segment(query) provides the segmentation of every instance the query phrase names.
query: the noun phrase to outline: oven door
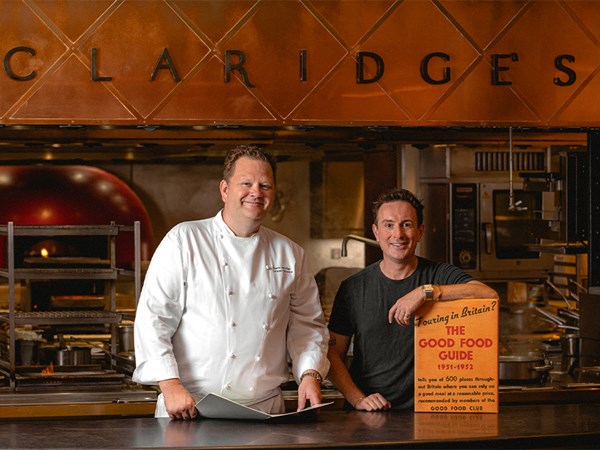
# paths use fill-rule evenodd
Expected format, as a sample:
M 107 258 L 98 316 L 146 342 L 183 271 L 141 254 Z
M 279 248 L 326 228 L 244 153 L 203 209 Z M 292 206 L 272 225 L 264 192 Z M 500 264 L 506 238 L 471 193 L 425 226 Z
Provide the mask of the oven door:
M 521 183 L 514 182 L 513 187 L 513 200 L 511 206 L 510 189 L 508 183 L 481 183 L 479 187 L 479 202 L 480 224 L 479 255 L 480 269 L 484 274 L 501 272 L 511 278 L 533 278 L 544 277 L 552 269 L 553 261 L 552 255 L 533 251 L 529 247 L 540 243 L 539 233 L 535 231 L 543 210 L 542 193 L 535 191 L 523 191 Z

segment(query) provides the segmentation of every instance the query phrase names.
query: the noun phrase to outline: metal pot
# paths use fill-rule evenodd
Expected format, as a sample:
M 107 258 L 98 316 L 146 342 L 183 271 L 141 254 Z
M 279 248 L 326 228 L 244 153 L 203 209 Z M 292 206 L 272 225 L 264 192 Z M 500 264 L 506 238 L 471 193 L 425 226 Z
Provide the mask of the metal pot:
M 61 349 L 57 349 L 54 355 L 53 361 L 55 365 L 62 366 L 72 366 L 87 365 L 91 364 L 91 348 L 63 348 Z
M 120 324 L 118 330 L 119 328 L 119 352 L 121 353 L 134 352 L 134 328 L 133 324 Z
M 501 355 L 499 358 L 499 378 L 500 382 L 505 382 L 512 383 L 516 382 L 521 383 L 540 383 L 544 382 L 548 373 L 553 367 L 552 363 L 546 360 L 545 356 L 538 354 L 531 354 L 529 355 Z

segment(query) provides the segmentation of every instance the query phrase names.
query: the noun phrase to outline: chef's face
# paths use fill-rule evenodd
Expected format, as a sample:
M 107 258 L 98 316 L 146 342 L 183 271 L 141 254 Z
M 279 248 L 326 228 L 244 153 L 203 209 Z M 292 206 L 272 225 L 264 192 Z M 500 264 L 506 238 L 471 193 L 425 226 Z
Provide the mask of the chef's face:
M 272 205 L 275 197 L 275 185 L 272 167 L 268 162 L 243 156 L 236 161 L 233 172 L 229 180 L 221 180 L 220 190 L 224 206 L 224 214 L 228 219 L 239 223 L 248 221 L 260 223 Z
M 375 236 L 384 254 L 384 259 L 397 263 L 410 263 L 415 257 L 416 248 L 423 235 L 424 225 L 418 226 L 417 215 L 415 208 L 407 202 L 402 200 L 385 203 L 381 205 L 377 214 L 377 221 L 372 228 Z

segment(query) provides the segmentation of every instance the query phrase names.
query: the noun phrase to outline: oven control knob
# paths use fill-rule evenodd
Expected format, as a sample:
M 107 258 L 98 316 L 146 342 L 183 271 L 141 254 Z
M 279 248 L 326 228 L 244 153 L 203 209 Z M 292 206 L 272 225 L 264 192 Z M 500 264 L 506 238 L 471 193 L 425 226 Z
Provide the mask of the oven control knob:
M 464 250 L 459 253 L 459 261 L 461 266 L 467 266 L 472 262 L 473 258 L 473 253 L 467 250 Z

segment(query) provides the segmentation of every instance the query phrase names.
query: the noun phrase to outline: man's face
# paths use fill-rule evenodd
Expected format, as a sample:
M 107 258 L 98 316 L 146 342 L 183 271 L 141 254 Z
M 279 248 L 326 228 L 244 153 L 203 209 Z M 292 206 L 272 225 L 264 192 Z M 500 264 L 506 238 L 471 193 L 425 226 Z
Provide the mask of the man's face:
M 246 157 L 241 157 L 235 163 L 234 170 L 229 181 L 222 180 L 220 186 L 221 197 L 224 203 L 224 213 L 227 217 L 236 222 L 246 221 L 261 222 L 272 205 L 275 195 L 275 188 L 273 171 L 269 163 L 265 161 L 257 160 Z
M 384 254 L 384 258 L 396 263 L 408 263 L 415 257 L 416 247 L 423 235 L 424 225 L 417 226 L 417 214 L 415 208 L 406 201 L 399 200 L 382 204 L 377 215 L 377 223 L 372 226 L 373 232 Z

